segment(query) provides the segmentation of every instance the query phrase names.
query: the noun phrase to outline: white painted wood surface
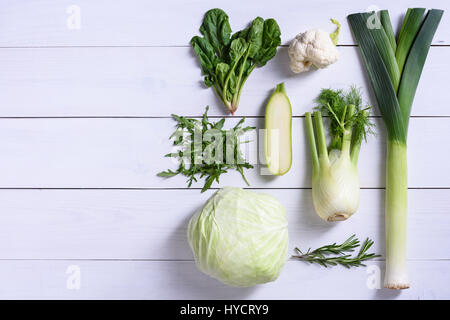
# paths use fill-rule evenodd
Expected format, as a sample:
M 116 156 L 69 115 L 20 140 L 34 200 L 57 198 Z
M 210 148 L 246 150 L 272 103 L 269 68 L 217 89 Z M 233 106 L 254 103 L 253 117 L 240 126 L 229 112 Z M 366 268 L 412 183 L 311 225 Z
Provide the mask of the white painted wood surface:
M 160 259 L 191 260 L 192 256 L 186 240 L 187 222 L 194 212 L 214 193 L 213 189 L 200 195 L 198 190 L 20 190 L 0 190 L 0 212 L 5 212 L 0 217 L 0 259 Z M 311 190 L 285 189 L 257 190 L 272 194 L 278 198 L 286 208 L 290 230 L 290 253 L 296 247 L 315 247 L 341 240 L 354 233 L 377 240 L 374 245 L 374 251 L 384 253 L 384 226 L 381 217 L 384 205 L 384 190 L 374 189 L 361 190 L 361 204 L 358 213 L 344 224 L 324 224 L 312 209 Z M 413 260 L 438 259 L 450 259 L 450 243 L 443 241 L 440 246 L 435 245 L 450 233 L 450 218 L 447 207 L 450 189 L 410 189 L 409 232 L 410 236 L 408 257 Z M 25 197 L 28 203 L 23 203 Z M 435 209 L 430 213 L 430 207 Z
M 241 1 L 237 0 L 224 1 L 220 0 L 167 0 L 163 1 L 133 0 L 117 0 L 113 2 L 106 0 L 60 0 L 57 4 L 51 0 L 40 0 L 29 2 L 2 0 L 4 7 L 0 14 L 0 45 L 7 47 L 66 46 L 173 46 L 188 45 L 189 41 L 198 31 L 204 12 L 215 7 L 220 7 L 229 14 L 232 30 L 242 30 L 254 17 L 275 18 L 282 29 L 282 39 L 285 44 L 300 31 L 313 27 L 319 27 L 329 31 L 334 28 L 328 19 L 335 18 L 342 22 L 341 44 L 355 44 L 346 21 L 346 16 L 351 13 L 362 12 L 368 10 L 389 8 L 393 26 L 397 25 L 408 7 L 420 7 L 426 5 L 434 8 L 449 9 L 449 3 L 445 0 L 429 0 L 425 2 L 420 0 L 380 0 L 376 1 L 366 0 L 353 1 L 349 0 L 319 0 L 304 2 L 293 0 L 279 0 L 275 2 L 256 0 Z M 74 5 L 78 6 L 82 15 L 80 30 L 68 29 L 66 22 L 69 8 Z M 433 42 L 437 44 L 450 44 L 450 24 L 447 18 L 442 24 Z
M 168 118 L 112 119 L 69 119 L 28 119 L 2 119 L 0 129 L 0 149 L 5 151 L 0 160 L 0 187 L 13 188 L 180 188 L 186 187 L 185 177 L 179 176 L 168 179 L 157 177 L 157 173 L 168 168 L 176 169 L 177 164 L 162 156 L 172 151 L 171 143 L 168 138 L 174 130 L 174 121 Z M 442 133 L 447 131 L 450 125 L 450 118 L 428 117 L 411 119 L 408 150 L 409 158 L 409 186 L 415 188 L 450 187 L 450 162 L 441 160 L 449 156 L 448 148 L 442 147 L 450 145 L 450 136 Z M 280 177 L 261 175 L 261 165 L 246 171 L 253 188 L 306 188 L 311 186 L 311 166 L 308 146 L 305 137 L 304 118 L 294 118 L 293 123 L 293 163 L 289 173 Z M 377 136 L 372 136 L 362 148 L 359 164 L 361 186 L 365 188 L 379 188 L 384 186 L 385 139 L 381 120 L 377 118 Z M 221 177 L 222 185 L 246 186 L 239 173 L 231 172 Z M 249 160 L 256 164 L 260 140 L 256 134 L 254 140 L 246 146 Z M 251 119 L 246 120 L 246 124 L 263 128 L 263 119 Z M 235 119 L 228 119 L 228 124 L 233 127 L 240 117 Z M 193 187 L 203 187 L 200 182 Z
M 385 139 L 381 120 L 376 117 L 378 135 L 363 146 L 360 159 L 361 201 L 359 212 L 347 222 L 331 225 L 323 222 L 312 212 L 309 153 L 306 145 L 302 114 L 313 107 L 313 99 L 322 87 L 347 87 L 352 84 L 360 85 L 367 99 L 371 98 L 365 73 L 345 19 L 346 14 L 365 10 L 371 5 L 389 9 L 395 26 L 408 7 L 423 5 L 422 1 L 377 1 L 323 0 L 304 3 L 292 0 L 268 1 L 147 1 L 143 0 L 99 1 L 1 1 L 0 6 L 0 244 L 0 298 L 113 299 L 317 299 L 449 299 L 450 246 L 450 174 L 449 159 L 450 113 L 447 99 L 450 45 L 449 1 L 443 0 L 426 1 L 426 5 L 447 10 L 432 47 L 421 80 L 413 108 L 409 139 L 409 176 L 408 261 L 412 283 L 411 289 L 401 292 L 371 289 L 371 279 L 376 279 L 377 270 L 383 273 L 383 257 L 370 263 L 370 268 L 349 271 L 339 267 L 327 270 L 290 260 L 276 282 L 249 289 L 229 288 L 200 273 L 195 267 L 185 236 L 187 220 L 215 190 L 200 195 L 198 187 L 187 191 L 183 178 L 161 179 L 154 175 L 173 164 L 162 157 L 171 147 L 167 138 L 173 129 L 170 113 L 199 117 L 207 104 L 213 117 L 226 114 L 211 90 L 202 88 L 199 65 L 188 46 L 189 39 L 197 33 L 204 11 L 217 5 L 228 12 L 234 31 L 258 15 L 276 18 L 281 27 L 285 44 L 298 32 L 311 27 L 333 28 L 327 19 L 334 17 L 342 21 L 341 60 L 328 69 L 297 76 L 289 73 L 286 47 L 265 67 L 254 72 L 246 85 L 237 115 L 249 117 L 246 122 L 262 128 L 264 103 L 276 83 L 285 81 L 293 107 L 294 163 L 288 175 L 277 178 L 261 176 L 259 166 L 247 173 L 252 190 L 274 194 L 285 206 L 288 213 L 291 249 L 297 246 L 305 248 L 343 240 L 352 233 L 375 240 L 374 251 L 384 254 L 384 171 Z M 81 11 L 81 30 L 67 28 L 68 8 L 76 4 Z M 237 174 L 223 176 L 221 185 L 245 186 Z M 80 270 L 81 289 L 69 289 L 73 270 Z M 249 145 L 249 156 L 256 157 L 257 141 Z M 226 120 L 231 125 L 238 118 Z
M 172 113 L 200 117 L 206 105 L 210 106 L 210 115 L 227 115 L 225 107 L 221 105 L 213 90 L 204 89 L 203 80 L 197 59 L 189 47 L 113 48 L 69 48 L 0 49 L 0 59 L 5 65 L 0 75 L 0 117 L 35 117 L 90 116 L 101 117 L 110 116 L 165 117 Z M 313 73 L 295 75 L 290 71 L 287 48 L 283 47 L 274 59 L 263 68 L 256 69 L 245 84 L 237 116 L 261 116 L 267 99 L 277 83 L 286 82 L 286 89 L 292 103 L 294 116 L 301 116 L 312 109 L 317 92 L 311 88 L 329 87 L 342 88 L 353 84 L 362 87 L 366 101 L 370 95 L 366 75 L 363 71 L 357 47 L 341 47 L 339 63 Z M 435 92 L 448 90 L 447 76 L 450 72 L 450 62 L 448 58 L 448 47 L 432 47 L 416 96 L 412 116 L 450 116 L 446 95 L 435 95 Z
M 383 273 L 384 261 L 371 262 L 371 267 L 352 270 L 337 268 L 324 270 L 314 265 L 300 265 L 295 261 L 288 261 L 276 282 L 249 288 L 235 288 L 224 285 L 214 279 L 205 276 L 198 271 L 193 261 L 127 261 L 113 260 L 91 261 L 79 260 L 75 261 L 35 260 L 33 261 L 5 261 L 0 264 L 0 282 L 10 284 L 5 292 L 5 287 L 0 288 L 1 295 L 9 298 L 44 299 L 212 299 L 384 299 L 448 299 L 450 288 L 446 285 L 450 280 L 448 271 L 450 265 L 449 261 L 409 261 L 409 269 L 413 287 L 401 292 L 384 289 L 378 290 L 371 281 L 378 269 Z M 81 289 L 67 289 L 66 285 L 74 270 L 79 270 L 81 274 Z

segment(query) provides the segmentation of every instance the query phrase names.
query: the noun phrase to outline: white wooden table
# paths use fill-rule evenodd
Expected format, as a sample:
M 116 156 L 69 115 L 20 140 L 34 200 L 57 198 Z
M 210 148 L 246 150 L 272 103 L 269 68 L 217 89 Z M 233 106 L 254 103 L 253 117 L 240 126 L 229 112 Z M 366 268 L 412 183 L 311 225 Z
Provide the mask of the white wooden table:
M 408 7 L 424 5 L 424 1 L 374 1 L 328 0 L 229 1 L 64 0 L 14 1 L 0 0 L 0 298 L 115 299 L 316 299 L 403 299 L 450 298 L 450 109 L 448 100 L 450 65 L 450 3 L 446 0 L 425 1 L 427 6 L 445 9 L 446 13 L 433 42 L 413 106 L 409 139 L 409 176 L 408 259 L 412 288 L 401 292 L 376 289 L 377 275 L 384 272 L 384 258 L 371 262 L 366 269 L 349 270 L 339 267 L 328 269 L 289 260 L 277 282 L 248 289 L 226 287 L 196 270 L 185 236 L 188 219 L 215 190 L 200 194 L 199 184 L 188 190 L 182 177 L 163 180 L 155 175 L 173 164 L 162 156 L 170 150 L 169 135 L 174 128 L 170 113 L 199 117 L 207 104 L 213 116 L 227 115 L 212 90 L 202 87 L 199 64 L 187 42 L 198 32 L 204 12 L 213 7 L 222 7 L 229 15 L 233 30 L 240 29 L 257 16 L 276 18 L 280 25 L 284 45 L 299 32 L 312 27 L 334 29 L 327 19 L 333 17 L 342 22 L 340 60 L 328 69 L 296 76 L 289 71 L 286 45 L 282 47 L 275 58 L 264 68 L 255 70 L 245 87 L 237 116 L 227 121 L 231 124 L 246 115 L 248 123 L 262 127 L 264 102 L 277 83 L 284 81 L 293 106 L 294 160 L 291 171 L 285 176 L 272 179 L 259 175 L 259 167 L 247 174 L 253 190 L 274 194 L 288 210 L 290 248 L 316 246 L 343 240 L 352 233 L 375 240 L 374 251 L 384 254 L 384 177 L 385 139 L 380 118 L 376 117 L 378 135 L 363 146 L 359 163 L 362 190 L 360 210 L 348 221 L 332 225 L 321 221 L 313 211 L 310 186 L 311 168 L 302 115 L 313 107 L 312 101 L 322 87 L 345 88 L 352 84 L 361 85 L 367 98 L 373 101 L 358 50 L 355 46 L 345 16 L 350 13 L 364 11 L 372 5 L 389 9 L 395 26 Z M 222 185 L 245 186 L 237 173 L 222 177 Z

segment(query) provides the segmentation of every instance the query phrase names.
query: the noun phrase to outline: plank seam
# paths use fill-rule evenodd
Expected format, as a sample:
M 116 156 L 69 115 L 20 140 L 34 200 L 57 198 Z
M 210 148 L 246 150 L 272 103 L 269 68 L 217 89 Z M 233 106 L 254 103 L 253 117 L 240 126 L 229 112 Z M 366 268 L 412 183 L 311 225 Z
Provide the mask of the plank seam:
M 53 46 L 0 46 L 0 49 L 57 49 L 86 48 L 191 48 L 191 45 L 89 45 L 61 46 L 55 45 Z M 357 44 L 338 44 L 337 47 L 357 47 Z M 432 44 L 431 47 L 450 47 L 450 44 Z M 290 46 L 287 44 L 283 44 L 278 47 L 284 48 L 288 48 Z
M 33 119 L 172 119 L 172 116 L 0 116 L 0 120 L 10 120 Z M 241 118 L 256 119 L 264 119 L 264 116 L 256 115 L 257 116 L 247 115 L 239 115 L 235 116 L 223 115 L 224 116 L 216 115 L 208 115 L 208 118 L 215 119 L 220 119 L 224 118 L 229 119 L 237 119 Z M 413 115 L 409 118 L 450 118 L 450 115 Z M 183 117 L 201 119 L 203 116 L 183 115 Z M 293 115 L 292 118 L 305 118 L 305 115 Z M 377 119 L 382 117 L 378 116 L 371 115 L 370 118 Z M 324 118 L 328 118 L 327 116 L 323 116 Z
M 1 258 L 0 261 L 61 261 L 74 261 L 105 262 L 195 262 L 195 259 L 118 259 L 120 258 L 114 259 L 110 259 L 106 258 L 104 259 L 100 258 L 96 259 L 96 258 L 91 259 L 87 258 L 73 258 L 63 259 L 65 258 L 59 259 L 55 258 L 51 259 L 39 258 L 36 259 L 32 258 L 25 258 L 9 259 Z M 432 258 L 430 259 L 408 259 L 406 260 L 412 262 L 417 261 L 450 261 L 450 258 Z M 286 262 L 301 262 L 294 258 L 289 258 Z M 382 258 L 380 259 L 371 259 L 371 261 L 377 261 L 382 262 L 386 259 Z
M 132 191 L 135 190 L 150 191 L 154 190 L 167 191 L 174 190 L 172 191 L 187 190 L 197 191 L 203 189 L 199 187 L 198 188 L 194 187 L 190 188 L 184 187 L 121 187 L 0 187 L 0 191 L 3 190 L 124 190 L 124 191 L 128 190 Z M 243 187 L 243 189 L 252 190 L 311 190 L 311 187 Z M 408 190 L 450 190 L 450 187 L 408 187 Z M 384 190 L 384 187 L 361 187 L 360 190 Z M 217 190 L 222 189 L 217 187 L 213 187 L 209 190 Z

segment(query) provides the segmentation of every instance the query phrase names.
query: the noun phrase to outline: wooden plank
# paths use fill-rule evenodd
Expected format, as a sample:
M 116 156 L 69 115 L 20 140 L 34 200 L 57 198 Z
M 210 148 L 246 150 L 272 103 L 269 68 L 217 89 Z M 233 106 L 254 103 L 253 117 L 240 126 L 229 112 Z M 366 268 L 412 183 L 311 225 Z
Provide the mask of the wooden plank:
M 195 190 L 0 190 L 0 259 L 193 259 L 186 237 L 188 220 L 206 201 L 213 191 L 202 194 Z M 269 193 L 277 197 L 286 209 L 289 225 L 290 239 L 289 254 L 296 247 L 306 249 L 344 240 L 355 232 L 362 241 L 367 236 L 375 241 L 373 252 L 384 254 L 384 190 L 362 190 L 359 211 L 347 221 L 334 224 L 322 221 L 315 213 L 312 204 L 311 190 L 284 190 L 270 189 L 255 191 Z M 409 190 L 408 243 L 408 258 L 413 259 L 450 259 L 450 221 L 448 201 L 450 190 L 422 190 Z
M 339 20 L 342 24 L 341 44 L 354 44 L 345 16 L 351 13 L 377 9 L 389 9 L 394 26 L 398 26 L 408 7 L 424 6 L 423 0 L 404 0 L 398 1 L 380 0 L 375 3 L 370 0 L 361 0 L 356 3 L 350 0 L 340 0 L 336 1 L 318 0 L 300 4 L 296 0 L 265 1 L 262 6 L 260 1 L 247 1 L 231 0 L 226 2 L 214 1 L 189 1 L 169 0 L 164 2 L 140 0 L 99 1 L 79 0 L 75 2 L 67 0 L 63 1 L 40 0 L 27 2 L 17 1 L 4 1 L 0 15 L 0 46 L 162 46 L 187 45 L 192 36 L 197 34 L 204 12 L 211 8 L 219 6 L 229 14 L 233 30 L 244 28 L 252 19 L 259 15 L 265 18 L 273 17 L 279 22 L 282 32 L 284 44 L 298 33 L 311 28 L 317 27 L 332 31 L 334 26 L 328 21 L 332 17 Z M 434 40 L 434 44 L 450 44 L 450 27 L 448 19 L 444 19 Z M 448 0 L 428 0 L 426 6 L 450 10 Z
M 174 120 L 153 118 L 150 119 L 0 119 L 0 148 L 2 155 L 0 159 L 0 187 L 5 188 L 186 188 L 185 177 L 179 176 L 168 179 L 157 177 L 158 172 L 171 168 L 175 169 L 177 165 L 170 159 L 162 157 L 171 151 L 171 142 L 167 139 L 174 129 Z M 409 186 L 414 188 L 423 187 L 450 187 L 450 164 L 443 159 L 449 159 L 449 135 L 445 134 L 450 124 L 448 118 L 413 118 L 410 125 L 408 152 L 409 156 Z M 247 170 L 247 176 L 252 188 L 303 188 L 311 186 L 311 169 L 309 150 L 302 118 L 294 118 L 293 123 L 293 164 L 289 173 L 280 177 L 266 176 L 260 164 L 251 170 Z M 360 185 L 365 188 L 373 188 L 384 187 L 385 140 L 383 131 L 372 137 L 362 149 L 359 162 L 360 174 Z M 229 185 L 246 186 L 238 173 L 233 171 L 221 177 L 221 186 Z M 252 163 L 258 163 L 258 137 L 248 137 L 254 141 L 249 143 L 244 151 Z M 263 128 L 263 119 L 247 119 L 246 124 Z M 231 127 L 240 118 L 233 118 L 225 125 Z M 378 132 L 383 124 L 378 118 Z M 194 187 L 202 187 L 203 183 L 198 183 Z
M 184 261 L 13 261 L 3 261 L 0 265 L 0 281 L 2 285 L 0 292 L 0 298 L 5 299 L 234 299 L 399 299 L 448 299 L 450 295 L 448 284 L 450 280 L 450 261 L 409 261 L 411 289 L 399 291 L 384 289 L 374 289 L 373 283 L 379 279 L 378 275 L 383 275 L 384 262 L 371 262 L 368 268 L 348 270 L 338 267 L 325 270 L 318 266 L 307 265 L 296 261 L 289 261 L 285 266 L 280 276 L 275 282 L 250 288 L 237 288 L 226 286 L 198 271 L 193 262 Z
M 227 115 L 226 110 L 212 90 L 204 87 L 198 62 L 191 49 L 183 48 L 114 48 L 6 49 L 0 50 L 0 60 L 3 66 L 0 76 L 0 117 L 135 116 L 169 116 L 173 113 L 200 117 L 206 105 L 211 105 L 210 115 Z M 287 48 L 281 48 L 276 57 L 263 68 L 255 70 L 245 85 L 237 115 L 242 116 L 263 116 L 267 99 L 277 83 L 285 82 L 295 116 L 300 116 L 314 107 L 314 100 L 322 88 L 347 88 L 353 85 L 362 87 L 366 102 L 370 97 L 371 91 L 357 47 L 340 47 L 340 61 L 326 69 L 295 76 L 290 70 Z M 446 93 L 447 87 L 447 76 L 450 72 L 449 47 L 433 47 L 430 52 L 415 99 L 412 111 L 412 116 L 450 116 Z M 375 107 L 374 114 L 379 115 Z

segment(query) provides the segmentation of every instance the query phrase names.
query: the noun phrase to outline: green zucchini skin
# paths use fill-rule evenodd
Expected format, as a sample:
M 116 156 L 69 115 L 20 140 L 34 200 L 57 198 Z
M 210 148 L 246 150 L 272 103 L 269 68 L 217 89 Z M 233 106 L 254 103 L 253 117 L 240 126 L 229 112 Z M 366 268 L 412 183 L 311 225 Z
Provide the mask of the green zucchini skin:
M 264 143 L 266 164 L 269 171 L 272 175 L 280 176 L 285 174 L 290 170 L 292 163 L 292 110 L 290 102 L 285 89 L 284 83 L 280 83 L 276 87 L 266 106 L 265 115 L 265 139 Z M 272 146 L 271 141 L 276 140 L 275 132 L 271 129 L 278 129 L 279 131 L 277 151 L 275 155 L 277 161 L 271 161 Z

